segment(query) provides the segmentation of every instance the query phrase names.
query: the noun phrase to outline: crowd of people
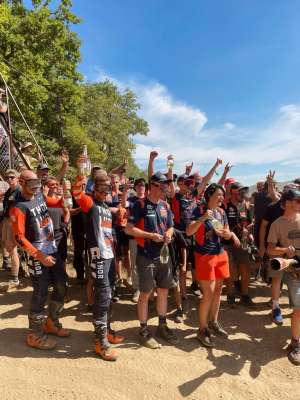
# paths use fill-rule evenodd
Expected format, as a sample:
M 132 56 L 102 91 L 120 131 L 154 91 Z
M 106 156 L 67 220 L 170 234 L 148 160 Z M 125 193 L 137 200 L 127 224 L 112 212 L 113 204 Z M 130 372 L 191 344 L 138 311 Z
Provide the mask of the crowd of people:
M 188 164 L 181 175 L 174 174 L 174 158 L 168 156 L 166 172 L 155 172 L 156 151 L 150 152 L 147 178 L 126 176 L 127 162 L 111 171 L 105 171 L 100 164 L 88 167 L 89 161 L 86 154 L 80 155 L 77 161 L 78 174 L 73 183 L 67 180 L 69 156 L 65 150 L 62 154 L 62 166 L 57 177 L 53 176 L 48 166 L 43 162 L 36 165 L 36 169 L 18 171 L 11 169 L 7 170 L 4 177 L 9 189 L 0 192 L 3 204 L 1 222 L 3 258 L 3 270 L 10 269 L 10 280 L 4 284 L 7 291 L 16 290 L 20 287 L 20 259 L 24 259 L 26 274 L 30 275 L 33 288 L 28 316 L 29 330 L 26 340 L 28 346 L 39 349 L 53 349 L 57 344 L 53 336 L 69 337 L 70 331 L 62 326 L 59 319 L 63 309 L 68 283 L 66 264 L 71 252 L 78 284 L 86 287 L 88 306 L 91 311 L 95 335 L 95 352 L 104 360 L 117 360 L 117 354 L 112 344 L 122 343 L 125 339 L 113 330 L 111 325 L 113 301 L 120 301 L 119 285 L 124 283 L 131 292 L 132 301 L 137 304 L 137 315 L 140 325 L 137 336 L 141 345 L 153 349 L 159 348 L 163 341 L 176 345 L 179 339 L 167 323 L 168 302 L 171 291 L 176 305 L 175 322 L 184 324 L 184 317 L 188 309 L 187 296 L 189 291 L 199 298 L 199 325 L 196 336 L 204 347 L 214 347 L 214 337 L 219 336 L 228 341 L 228 334 L 218 318 L 222 291 L 226 293 L 229 310 L 237 303 L 250 308 L 255 306 L 249 287 L 251 271 L 263 277 L 270 290 L 273 323 L 282 326 L 283 320 L 280 305 L 282 282 L 287 285 L 292 312 L 291 323 L 291 339 L 288 349 L 288 358 L 293 364 L 300 365 L 300 277 L 297 267 L 300 254 L 300 180 L 296 179 L 279 190 L 274 179 L 274 172 L 270 171 L 265 181 L 258 182 L 256 191 L 250 195 L 249 187 L 228 176 L 232 166 L 227 164 L 216 183 L 212 183 L 222 162 L 219 158 L 205 176 L 193 171 L 193 164 Z M 154 298 L 156 302 L 158 325 L 155 335 L 147 325 L 149 300 Z M 274 258 L 280 267 L 272 268 Z M 46 316 L 44 309 L 50 295 Z M 25 143 L 24 149 L 28 149 L 32 144 Z M 32 158 L 28 162 L 35 167 L 35 162 Z

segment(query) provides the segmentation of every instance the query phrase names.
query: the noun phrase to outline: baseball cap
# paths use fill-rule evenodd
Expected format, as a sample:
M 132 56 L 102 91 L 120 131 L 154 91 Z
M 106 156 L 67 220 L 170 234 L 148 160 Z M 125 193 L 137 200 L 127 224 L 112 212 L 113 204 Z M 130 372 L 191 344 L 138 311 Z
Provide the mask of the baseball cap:
M 179 175 L 177 178 L 177 181 L 186 181 L 192 178 L 190 176 L 186 174 L 181 174 L 183 175 Z
M 28 141 L 30 142 L 24 142 L 26 143 L 22 144 L 21 149 L 24 149 L 29 147 L 33 147 L 35 146 L 31 143 L 33 142 Z
M 50 169 L 46 163 L 39 163 L 37 166 L 37 170 L 50 170 Z
M 285 184 L 283 188 L 283 192 L 286 192 L 290 190 L 298 190 L 300 189 L 298 184 L 294 183 L 289 183 Z
M 227 178 L 225 181 L 225 187 L 227 187 L 227 186 L 231 185 L 236 182 L 234 178 Z
M 235 182 L 231 184 L 231 190 L 249 190 L 249 187 L 243 185 L 239 182 Z
M 164 174 L 160 172 L 156 172 L 155 174 L 151 176 L 150 181 L 153 182 L 164 183 L 168 183 L 170 182 Z
M 292 201 L 298 199 L 300 199 L 300 190 L 293 189 L 289 189 L 282 194 L 281 200 L 284 204 L 287 201 Z
M 102 169 L 102 166 L 98 165 L 92 165 L 91 171 L 96 170 Z

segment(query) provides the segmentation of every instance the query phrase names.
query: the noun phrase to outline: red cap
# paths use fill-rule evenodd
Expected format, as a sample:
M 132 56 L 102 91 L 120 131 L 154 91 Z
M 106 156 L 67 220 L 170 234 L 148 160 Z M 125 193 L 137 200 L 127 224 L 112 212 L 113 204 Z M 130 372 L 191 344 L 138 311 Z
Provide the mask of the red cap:
M 225 181 L 225 187 L 226 187 L 236 182 L 237 181 L 233 178 L 227 178 Z

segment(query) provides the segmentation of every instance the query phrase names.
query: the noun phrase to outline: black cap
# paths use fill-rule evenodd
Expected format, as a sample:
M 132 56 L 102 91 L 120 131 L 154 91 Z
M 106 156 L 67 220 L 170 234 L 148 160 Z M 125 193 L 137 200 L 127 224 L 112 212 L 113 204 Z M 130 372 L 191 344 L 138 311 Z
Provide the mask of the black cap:
M 181 174 L 183 175 L 179 175 L 177 178 L 177 181 L 186 181 L 190 179 L 194 179 L 192 178 L 188 175 L 186 174 Z
M 281 198 L 281 202 L 284 203 L 287 201 L 292 201 L 298 199 L 300 199 L 300 190 L 290 189 L 288 190 L 282 194 Z
M 37 170 L 50 170 L 50 169 L 46 163 L 39 163 L 37 166 Z
M 168 180 L 166 176 L 162 173 L 160 172 L 156 172 L 155 174 L 151 176 L 150 180 L 151 182 L 168 183 L 172 181 L 170 180 Z
M 230 190 L 249 190 L 249 187 L 247 186 L 242 185 L 240 182 L 235 182 L 233 183 L 232 183 L 230 188 L 232 189 Z
M 293 182 L 295 184 L 300 185 L 300 178 L 296 178 Z

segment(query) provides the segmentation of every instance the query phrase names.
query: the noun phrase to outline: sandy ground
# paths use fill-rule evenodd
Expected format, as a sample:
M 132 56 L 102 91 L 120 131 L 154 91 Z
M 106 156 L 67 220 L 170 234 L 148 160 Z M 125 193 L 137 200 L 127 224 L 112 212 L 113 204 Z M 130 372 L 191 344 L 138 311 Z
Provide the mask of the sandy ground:
M 160 349 L 152 350 L 140 347 L 137 342 L 136 305 L 130 302 L 130 295 L 124 290 L 123 300 L 114 306 L 114 328 L 126 337 L 125 343 L 118 347 L 119 359 L 114 363 L 106 363 L 93 354 L 91 315 L 86 312 L 84 289 L 75 286 L 70 288 L 69 293 L 71 301 L 66 304 L 62 319 L 64 326 L 71 329 L 73 335 L 67 339 L 60 339 L 56 350 L 49 352 L 40 351 L 28 348 L 24 342 L 27 331 L 27 315 L 31 291 L 28 280 L 23 280 L 23 286 L 20 290 L 0 295 L 0 400 L 21 399 L 90 399 L 112 400 L 189 399 L 199 400 L 206 399 L 231 399 L 256 400 L 271 399 L 300 400 L 300 369 L 290 364 L 286 356 L 285 348 L 290 335 L 289 322 L 290 311 L 287 304 L 286 291 L 283 298 L 284 326 L 278 327 L 270 322 L 269 290 L 261 284 L 252 284 L 256 305 L 252 311 L 238 305 L 232 310 L 223 301 L 220 319 L 230 334 L 229 340 L 217 339 L 215 349 L 209 351 L 201 347 L 195 338 L 197 323 L 197 299 L 191 295 L 189 299 L 191 310 L 189 318 L 180 326 L 173 323 L 171 312 L 169 325 L 176 329 L 181 344 L 177 347 L 165 345 Z M 157 323 L 153 309 L 149 324 L 153 331 Z M 0 280 L 5 280 L 6 274 L 0 272 Z M 170 309 L 174 303 L 170 298 Z

